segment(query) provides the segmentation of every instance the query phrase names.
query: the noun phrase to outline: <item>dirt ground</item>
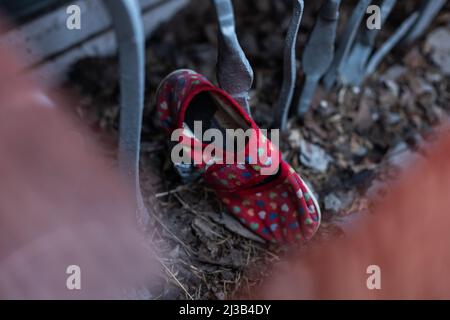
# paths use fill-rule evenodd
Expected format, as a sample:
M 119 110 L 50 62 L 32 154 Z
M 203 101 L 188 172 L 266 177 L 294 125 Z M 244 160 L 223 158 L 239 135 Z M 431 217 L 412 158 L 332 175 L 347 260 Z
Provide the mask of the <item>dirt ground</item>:
M 370 213 L 371 200 L 383 195 L 383 183 L 396 177 L 410 160 L 426 156 L 423 145 L 433 137 L 434 127 L 447 122 L 450 109 L 450 55 L 447 47 L 450 42 L 450 7 L 448 3 L 425 36 L 413 46 L 394 50 L 372 76 L 359 88 L 334 88 L 329 94 L 320 88 L 311 109 L 302 124 L 291 117 L 289 132 L 281 145 L 284 156 L 312 186 L 322 207 L 323 223 L 313 242 L 332 241 L 333 237 L 343 236 L 358 218 Z M 204 74 L 214 82 L 217 51 L 217 28 L 213 9 L 208 0 L 195 0 L 170 20 L 159 27 L 147 42 L 146 103 L 142 136 L 142 188 L 146 199 L 157 198 L 159 212 L 151 216 L 156 231 L 151 235 L 161 251 L 161 261 L 166 275 L 156 287 L 143 285 L 141 293 L 152 299 L 224 299 L 249 294 L 265 277 L 270 276 L 270 264 L 280 262 L 286 248 L 269 247 L 259 242 L 235 220 L 224 213 L 214 194 L 199 181 L 184 186 L 172 169 L 165 145 L 166 137 L 153 126 L 153 104 L 156 87 L 165 75 L 178 68 L 190 68 Z M 248 0 L 234 2 L 238 36 L 255 72 L 255 79 L 251 95 L 252 114 L 260 126 L 265 128 L 270 124 L 272 107 L 277 99 L 281 84 L 284 36 L 290 18 L 291 8 L 290 1 Z M 73 66 L 67 86 L 77 91 L 79 95 L 77 110 L 83 120 L 109 145 L 116 145 L 118 122 L 118 83 L 116 57 L 96 58 L 81 59 Z M 381 42 L 407 16 L 415 1 L 404 1 L 392 15 L 380 36 Z M 306 6 L 299 36 L 299 54 L 314 23 L 314 14 L 317 8 Z M 300 62 L 298 84 L 302 81 Z M 342 9 L 348 13 L 349 1 Z

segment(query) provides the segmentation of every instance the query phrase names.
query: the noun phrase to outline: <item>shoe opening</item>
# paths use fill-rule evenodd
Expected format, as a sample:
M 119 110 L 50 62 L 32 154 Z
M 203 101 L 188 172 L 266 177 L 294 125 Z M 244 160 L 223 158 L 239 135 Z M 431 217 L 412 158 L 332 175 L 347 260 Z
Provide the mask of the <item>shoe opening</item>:
M 199 92 L 191 101 L 186 110 L 184 122 L 185 122 L 185 130 L 191 131 L 187 134 L 194 137 L 203 142 L 204 133 L 210 129 L 216 129 L 220 131 L 222 135 L 222 141 L 215 141 L 221 139 L 214 139 L 213 143 L 218 147 L 230 151 L 240 152 L 248 142 L 252 130 L 246 130 L 252 128 L 243 117 L 231 106 L 225 101 L 213 93 L 209 92 Z M 195 127 L 196 122 L 201 124 L 201 129 Z

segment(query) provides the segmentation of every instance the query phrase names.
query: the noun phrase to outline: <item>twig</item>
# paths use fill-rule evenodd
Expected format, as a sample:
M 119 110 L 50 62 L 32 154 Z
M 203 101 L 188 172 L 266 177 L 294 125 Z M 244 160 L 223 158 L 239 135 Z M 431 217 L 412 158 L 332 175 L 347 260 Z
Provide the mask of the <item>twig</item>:
M 163 229 L 167 232 L 178 242 L 191 254 L 195 254 L 191 248 L 174 234 L 161 220 L 156 214 L 152 213 L 150 213 L 152 217 L 154 217 L 156 221 L 160 224 Z
M 170 195 L 181 191 L 187 190 L 192 186 L 188 185 L 181 185 L 176 188 L 165 192 L 157 193 L 155 196 L 155 198 L 158 198 Z
M 184 286 L 177 278 L 175 275 L 165 264 L 158 256 L 157 259 L 161 264 L 164 268 L 167 273 L 174 279 L 177 284 L 185 293 L 189 298 L 190 300 L 194 300 L 194 299 L 187 290 Z

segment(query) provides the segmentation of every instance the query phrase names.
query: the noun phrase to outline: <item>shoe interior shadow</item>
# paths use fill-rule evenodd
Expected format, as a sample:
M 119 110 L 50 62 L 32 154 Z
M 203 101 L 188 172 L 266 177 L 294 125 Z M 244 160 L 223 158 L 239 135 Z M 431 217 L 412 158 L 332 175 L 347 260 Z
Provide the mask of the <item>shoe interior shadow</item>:
M 245 144 L 238 143 L 238 136 L 234 130 L 237 129 L 243 129 L 245 131 L 251 127 L 243 117 L 239 113 L 213 94 L 209 92 L 201 92 L 194 97 L 187 108 L 185 116 L 185 124 L 191 135 L 201 141 L 205 132 L 209 129 L 217 129 L 222 133 L 223 141 L 211 141 L 219 148 L 238 151 L 248 144 L 249 136 L 245 135 Z M 259 186 L 277 178 L 279 169 L 277 174 L 271 175 L 266 179 L 253 187 Z M 194 130 L 194 126 L 195 122 L 201 122 L 202 131 Z M 232 145 L 228 145 L 226 141 L 233 141 Z M 231 133 L 228 129 L 233 129 Z

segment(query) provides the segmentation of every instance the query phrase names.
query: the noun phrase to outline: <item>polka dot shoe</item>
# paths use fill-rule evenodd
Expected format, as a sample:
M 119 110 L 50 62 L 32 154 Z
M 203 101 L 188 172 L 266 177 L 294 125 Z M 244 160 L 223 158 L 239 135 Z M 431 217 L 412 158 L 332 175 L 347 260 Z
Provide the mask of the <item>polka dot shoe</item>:
M 158 87 L 156 112 L 158 125 L 171 137 L 171 158 L 177 168 L 184 168 L 184 172 L 201 174 L 206 184 L 213 189 L 229 213 L 233 215 L 246 227 L 266 240 L 275 243 L 289 243 L 310 239 L 318 229 L 320 222 L 320 209 L 314 196 L 308 187 L 290 165 L 283 161 L 277 147 L 246 113 L 232 97 L 222 90 L 211 84 L 205 77 L 191 70 L 178 70 L 166 77 Z M 275 142 L 273 133 L 271 137 Z

